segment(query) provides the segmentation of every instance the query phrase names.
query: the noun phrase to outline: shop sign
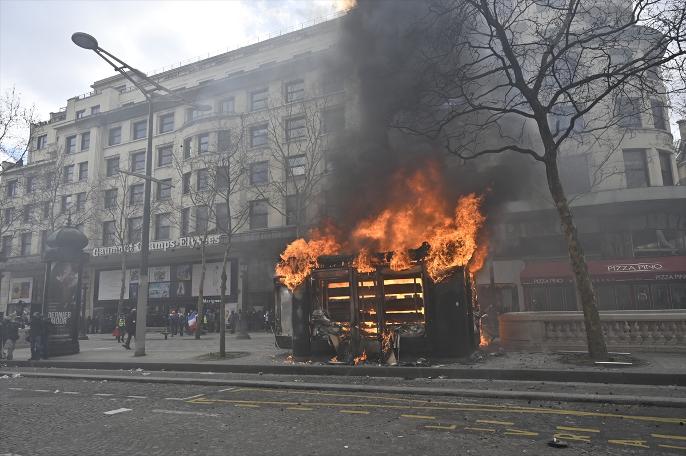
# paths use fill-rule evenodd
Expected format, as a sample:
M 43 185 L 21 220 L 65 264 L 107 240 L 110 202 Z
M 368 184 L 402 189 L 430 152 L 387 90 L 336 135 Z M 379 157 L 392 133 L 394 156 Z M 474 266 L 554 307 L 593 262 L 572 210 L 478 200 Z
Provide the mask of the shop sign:
M 608 272 L 647 272 L 658 271 L 663 268 L 662 264 L 658 263 L 637 263 L 633 264 L 618 264 L 608 265 L 607 268 Z
M 537 285 L 544 284 L 561 284 L 565 283 L 565 279 L 561 278 L 539 278 L 541 279 L 536 279 L 532 280 L 532 283 Z
M 203 236 L 187 236 L 175 240 L 153 241 L 149 242 L 149 250 L 152 251 L 166 250 L 176 248 L 192 248 L 201 246 L 203 243 Z M 92 256 L 106 256 L 120 254 L 123 252 L 128 253 L 136 253 L 141 251 L 141 242 L 136 243 L 126 244 L 122 246 L 97 247 L 92 250 Z M 219 245 L 223 240 L 224 235 L 220 234 L 208 235 L 204 243 L 207 245 Z

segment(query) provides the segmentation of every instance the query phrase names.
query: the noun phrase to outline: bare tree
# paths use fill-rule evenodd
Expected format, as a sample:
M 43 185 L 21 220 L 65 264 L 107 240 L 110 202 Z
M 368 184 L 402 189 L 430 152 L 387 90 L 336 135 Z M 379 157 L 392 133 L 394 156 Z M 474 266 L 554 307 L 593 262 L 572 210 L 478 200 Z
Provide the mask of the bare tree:
M 256 194 L 286 219 L 287 224 L 296 227 L 296 237 L 303 236 L 309 220 L 307 209 L 315 206 L 321 191 L 321 184 L 325 176 L 326 157 L 325 152 L 329 138 L 326 134 L 336 132 L 343 125 L 343 110 L 339 107 L 332 107 L 330 97 L 326 96 L 305 97 L 304 89 L 293 99 L 288 98 L 291 94 L 287 93 L 281 98 L 270 104 L 269 108 L 250 120 L 255 126 L 251 129 L 250 141 L 254 141 L 254 128 L 263 129 L 268 152 L 265 157 L 266 182 L 253 182 Z
M 430 3 L 429 31 L 421 57 L 426 65 L 424 102 L 426 109 L 413 118 L 410 129 L 444 138 L 450 151 L 465 159 L 512 151 L 527 155 L 544 165 L 547 186 L 560 220 L 584 314 L 589 353 L 595 359 L 606 359 L 607 351 L 600 324 L 595 293 L 568 200 L 561 182 L 558 160 L 564 147 L 576 137 L 605 134 L 610 129 L 631 129 L 644 110 L 666 118 L 665 108 L 654 101 L 664 99 L 670 85 L 662 82 L 668 75 L 675 84 L 683 73 L 686 50 L 686 11 L 679 0 L 638 0 L 633 2 L 576 0 L 437 0 Z
M 16 162 L 25 158 L 30 146 L 30 127 L 36 120 L 35 106 L 28 107 L 22 104 L 20 95 L 14 87 L 4 93 L 0 98 L 0 161 L 9 160 Z M 0 176 L 7 170 L 0 168 Z

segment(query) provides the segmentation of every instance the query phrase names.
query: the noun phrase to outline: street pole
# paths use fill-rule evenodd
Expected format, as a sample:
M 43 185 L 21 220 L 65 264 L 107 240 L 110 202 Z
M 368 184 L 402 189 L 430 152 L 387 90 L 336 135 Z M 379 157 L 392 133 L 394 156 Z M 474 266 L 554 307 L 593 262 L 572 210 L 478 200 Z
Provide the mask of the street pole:
M 144 190 L 144 201 L 142 221 L 141 250 L 139 277 L 139 283 L 136 318 L 135 350 L 134 356 L 145 356 L 145 334 L 147 322 L 147 313 L 149 278 L 148 272 L 149 254 L 150 224 L 151 188 L 152 164 L 153 156 L 152 151 L 153 131 L 153 114 L 154 110 L 152 97 L 148 95 L 147 100 L 148 104 L 147 147 L 146 152 Z

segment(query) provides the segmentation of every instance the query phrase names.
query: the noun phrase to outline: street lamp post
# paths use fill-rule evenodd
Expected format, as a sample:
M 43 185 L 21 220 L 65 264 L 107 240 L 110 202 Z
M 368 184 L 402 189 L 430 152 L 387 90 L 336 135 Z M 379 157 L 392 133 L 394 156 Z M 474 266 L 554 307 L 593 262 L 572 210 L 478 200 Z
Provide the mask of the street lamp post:
M 152 176 L 152 149 L 154 105 L 153 96 L 161 92 L 172 99 L 192 106 L 196 109 L 203 111 L 212 110 L 211 106 L 195 104 L 172 92 L 143 73 L 100 47 L 96 39 L 91 35 L 81 32 L 76 32 L 71 36 L 72 41 L 81 48 L 93 51 L 136 87 L 144 96 L 148 105 L 146 162 L 144 179 L 144 199 L 141 242 L 138 297 L 136 312 L 135 356 L 145 356 L 145 333 L 147 321 L 147 311 L 149 280 L 148 272 L 149 256 L 150 221 L 151 191 L 151 181 L 155 180 Z M 136 76 L 137 80 L 132 75 Z

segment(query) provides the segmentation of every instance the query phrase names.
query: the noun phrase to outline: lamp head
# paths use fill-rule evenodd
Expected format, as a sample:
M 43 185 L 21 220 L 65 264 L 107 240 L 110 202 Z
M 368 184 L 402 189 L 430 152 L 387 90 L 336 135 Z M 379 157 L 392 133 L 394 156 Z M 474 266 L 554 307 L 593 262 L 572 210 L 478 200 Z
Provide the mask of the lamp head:
M 88 34 L 81 32 L 76 32 L 71 36 L 72 41 L 78 46 L 84 49 L 91 50 L 95 50 L 99 48 L 98 43 L 96 39 L 92 36 Z

